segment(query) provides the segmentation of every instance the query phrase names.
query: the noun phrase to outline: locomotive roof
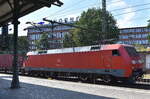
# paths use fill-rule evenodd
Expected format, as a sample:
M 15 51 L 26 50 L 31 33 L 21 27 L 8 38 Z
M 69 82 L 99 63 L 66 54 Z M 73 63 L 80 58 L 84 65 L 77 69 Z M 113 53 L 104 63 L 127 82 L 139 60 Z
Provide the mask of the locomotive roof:
M 66 53 L 81 52 L 95 51 L 104 50 L 109 50 L 118 49 L 122 46 L 129 46 L 131 45 L 119 44 L 112 44 L 108 45 L 96 45 L 88 46 L 78 47 L 66 48 L 56 49 L 46 50 L 36 51 L 28 52 L 27 55 L 33 55 L 48 54 L 53 54 L 62 53 Z

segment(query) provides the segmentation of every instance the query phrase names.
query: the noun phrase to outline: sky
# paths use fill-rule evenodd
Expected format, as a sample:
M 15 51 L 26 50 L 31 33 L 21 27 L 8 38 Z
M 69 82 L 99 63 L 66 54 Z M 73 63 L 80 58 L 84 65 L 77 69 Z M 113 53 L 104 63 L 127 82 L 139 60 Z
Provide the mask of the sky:
M 59 0 L 61 1 L 65 4 L 61 7 L 55 6 L 53 5 L 49 8 L 45 7 L 29 14 L 19 19 L 21 23 L 20 22 L 19 29 L 19 36 L 22 36 L 27 35 L 27 31 L 24 31 L 24 29 L 31 25 L 25 23 L 27 22 L 36 22 L 34 23 L 42 22 L 42 19 L 46 17 L 47 19 L 54 20 L 62 18 L 62 19 L 67 18 L 80 16 L 81 13 L 89 8 L 95 7 L 100 8 L 98 7 L 102 8 L 102 3 L 101 5 L 102 0 Z M 106 0 L 107 2 L 107 9 L 114 17 L 117 22 L 117 26 L 120 28 L 137 27 L 141 26 L 145 26 L 149 23 L 147 22 L 150 18 L 150 0 Z M 14 31 L 10 31 L 10 33 L 12 32 Z M 9 27 L 12 28 L 12 26 Z

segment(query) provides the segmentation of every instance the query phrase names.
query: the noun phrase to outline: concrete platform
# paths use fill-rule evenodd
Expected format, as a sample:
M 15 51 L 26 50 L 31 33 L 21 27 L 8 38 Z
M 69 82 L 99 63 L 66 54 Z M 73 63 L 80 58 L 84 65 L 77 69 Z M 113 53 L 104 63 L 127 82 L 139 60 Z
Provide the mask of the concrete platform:
M 50 87 L 45 85 L 45 83 L 48 84 L 52 84 L 50 83 L 46 83 L 45 81 L 49 81 L 50 80 L 40 79 L 39 78 L 39 82 L 33 81 L 38 78 L 33 78 L 25 77 L 20 79 L 26 79 L 26 82 L 25 82 L 21 80 L 21 88 L 19 89 L 11 89 L 9 88 L 11 83 L 12 76 L 10 75 L 0 74 L 0 99 L 113 99 L 111 98 L 100 96 L 95 95 L 79 92 L 77 92 L 69 90 L 57 88 Z M 36 84 L 33 83 L 36 82 Z
M 27 77 L 20 76 L 20 83 L 21 87 L 22 88 L 13 90 L 9 88 L 11 83 L 12 75 L 0 74 L 0 99 L 117 99 L 115 98 L 124 99 L 149 99 L 150 95 L 150 91 L 144 90 L 139 90 L 127 88 L 120 88 L 107 86 L 101 85 L 88 84 L 73 82 L 61 81 L 44 79 Z

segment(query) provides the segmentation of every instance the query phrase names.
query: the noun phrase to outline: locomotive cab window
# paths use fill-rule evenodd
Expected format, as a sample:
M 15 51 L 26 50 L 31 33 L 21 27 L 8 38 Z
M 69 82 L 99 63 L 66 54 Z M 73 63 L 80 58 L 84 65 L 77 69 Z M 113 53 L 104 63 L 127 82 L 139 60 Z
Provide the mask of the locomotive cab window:
M 112 56 L 120 56 L 119 50 L 112 50 Z
M 135 56 L 139 56 L 139 55 L 135 48 L 133 47 L 125 47 L 126 50 L 130 56 L 134 56 L 135 58 Z

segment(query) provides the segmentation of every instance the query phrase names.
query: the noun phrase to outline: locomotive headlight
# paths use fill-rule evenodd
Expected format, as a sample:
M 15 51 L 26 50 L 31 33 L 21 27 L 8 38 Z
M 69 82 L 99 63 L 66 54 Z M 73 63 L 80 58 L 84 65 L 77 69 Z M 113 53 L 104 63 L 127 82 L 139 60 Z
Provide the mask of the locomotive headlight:
M 134 60 L 132 60 L 132 64 L 136 64 L 136 61 Z

